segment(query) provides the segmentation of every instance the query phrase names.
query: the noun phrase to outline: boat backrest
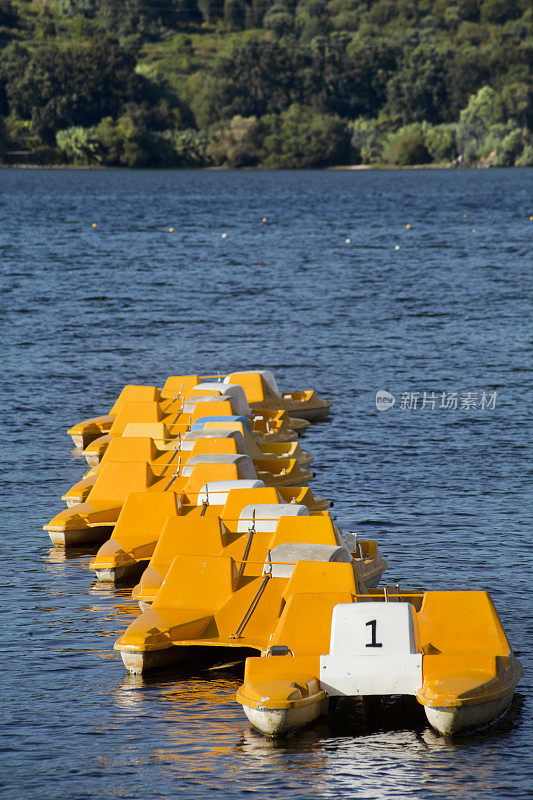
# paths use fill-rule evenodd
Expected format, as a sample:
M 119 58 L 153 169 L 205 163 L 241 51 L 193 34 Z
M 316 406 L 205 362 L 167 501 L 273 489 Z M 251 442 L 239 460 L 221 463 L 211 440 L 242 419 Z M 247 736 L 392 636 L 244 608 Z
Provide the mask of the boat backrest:
M 122 434 L 122 438 L 129 437 L 149 437 L 157 441 L 169 441 L 171 438 L 169 431 L 164 422 L 128 422 Z
M 209 448 L 214 446 L 210 443 L 214 440 L 220 444 L 224 440 L 233 441 L 236 449 L 232 450 L 220 450 L 220 452 L 231 452 L 244 454 L 248 454 L 244 438 L 239 431 L 218 429 L 212 430 L 200 430 L 190 431 L 182 437 L 180 450 L 185 451 L 195 451 L 197 454 L 203 451 L 196 449 L 203 446 Z M 211 452 L 213 449 L 207 449 L 202 452 Z
M 360 588 L 352 563 L 334 562 L 322 562 L 299 560 L 293 569 L 292 574 L 283 593 L 285 599 L 287 600 L 291 594 L 314 592 L 346 592 L 354 595 L 358 593 Z
M 253 436 L 250 431 L 249 425 L 246 423 L 232 421 L 225 424 L 219 423 L 209 422 L 205 424 L 204 433 L 208 435 L 217 430 L 222 430 L 231 431 L 238 435 L 242 436 L 245 444 L 246 450 L 241 452 L 247 452 L 252 459 L 260 458 L 264 458 L 264 453 L 258 446 Z
M 280 517 L 269 546 L 273 548 L 281 544 L 300 542 L 304 543 L 343 547 L 343 542 L 337 531 L 332 519 L 326 515 L 309 515 L 311 516 L 285 517 Z
M 241 385 L 245 392 L 249 403 L 261 404 L 266 402 L 280 408 L 282 407 L 282 399 L 274 377 L 271 371 L 265 370 L 259 371 L 235 372 L 225 377 L 224 382 Z
M 192 456 L 182 470 L 182 475 L 186 477 L 190 477 L 195 466 L 200 464 L 209 465 L 235 465 L 241 478 L 256 479 L 257 475 L 255 468 L 251 459 L 247 455 L 237 454 L 227 454 L 209 453 L 204 455 L 198 455 Z
M 197 505 L 202 505 L 206 502 L 210 505 L 225 506 L 220 516 L 236 521 L 243 506 L 248 501 L 249 493 L 253 493 L 251 499 L 255 499 L 257 492 L 270 491 L 276 492 L 275 489 L 266 488 L 264 483 L 257 479 L 238 479 L 234 480 L 210 480 L 201 487 L 196 501 Z M 200 470 L 199 465 L 194 470 Z
M 195 375 L 181 375 L 179 376 L 171 376 L 166 379 L 165 383 L 160 392 L 162 398 L 173 398 L 177 396 L 187 397 L 191 389 L 199 383 L 199 376 Z
M 268 647 L 276 645 L 284 645 L 290 648 L 295 656 L 308 655 L 318 655 L 329 652 L 331 624 L 333 609 L 337 604 L 352 603 L 352 595 L 350 591 L 313 591 L 294 593 L 287 597 L 285 606 L 268 642 Z
M 241 386 L 245 394 L 249 404 L 264 404 L 265 400 L 269 393 L 269 389 L 268 385 L 259 372 L 239 372 L 230 374 L 224 379 L 224 383 L 232 384 Z
M 236 530 L 239 519 L 243 509 L 247 506 L 253 504 L 278 504 L 280 499 L 276 487 L 266 487 L 262 481 L 257 481 L 255 486 L 244 487 L 244 481 L 242 487 L 235 486 L 230 488 L 226 498 L 223 511 L 221 515 L 224 519 L 226 524 L 234 530 Z
M 131 422 L 163 422 L 164 416 L 157 402 L 147 401 L 126 401 L 121 407 L 110 429 L 110 434 L 114 436 L 122 436 L 127 424 Z
M 152 462 L 163 453 L 156 446 L 152 438 L 146 437 L 114 437 L 111 440 L 102 458 L 101 464 L 113 461 L 116 462 L 131 462 L 135 461 L 148 462 Z
M 274 533 L 281 517 L 286 517 L 309 516 L 309 512 L 306 506 L 293 504 L 284 504 L 276 503 L 272 504 L 262 503 L 255 503 L 244 506 L 239 515 L 239 520 L 237 528 L 238 532 L 243 533 L 247 532 L 253 527 L 257 533 Z
M 422 644 L 425 649 L 439 651 L 446 654 L 473 653 L 486 653 L 492 655 L 509 655 L 509 645 L 490 595 L 483 591 L 429 591 L 424 594 L 421 608 L 417 615 Z
M 131 492 L 137 492 L 145 490 L 154 482 L 155 478 L 150 466 L 144 462 L 109 462 L 103 464 L 88 498 L 89 502 L 100 501 L 123 502 Z
M 221 555 L 223 547 L 227 544 L 227 532 L 223 524 L 218 516 L 192 517 L 187 515 L 171 517 L 164 521 L 161 532 L 150 561 L 150 566 L 163 576 L 174 558 L 181 555 Z
M 208 395 L 211 394 L 218 394 L 230 399 L 237 415 L 250 416 L 251 412 L 246 395 L 242 386 L 235 384 L 225 383 L 203 383 L 194 388 L 191 395 L 200 394 Z
M 230 557 L 195 555 L 183 555 L 175 558 L 172 563 L 164 581 L 153 604 L 153 608 L 179 607 L 210 612 L 218 609 L 227 601 L 234 591 L 237 575 L 237 571 L 234 560 Z
M 191 457 L 212 454 L 243 455 L 247 455 L 246 451 L 242 452 L 239 448 L 236 439 L 229 437 L 223 438 L 210 438 L 200 439 L 195 442 L 192 451 L 190 451 Z
M 144 401 L 154 402 L 160 400 L 160 394 L 158 389 L 154 386 L 134 385 L 126 385 L 121 391 L 109 413 L 111 416 L 116 417 L 125 402 Z
M 128 543 L 137 538 L 144 542 L 148 539 L 157 540 L 167 519 L 178 516 L 180 504 L 176 502 L 178 496 L 171 492 L 133 492 L 126 497 L 114 529 L 113 538 L 120 543 L 122 536 L 127 538 Z
M 210 400 L 202 400 L 199 402 L 195 403 L 191 416 L 191 429 L 193 429 L 192 424 L 202 417 L 215 415 L 220 416 L 233 416 L 235 413 L 231 401 L 222 397 L 215 398 Z

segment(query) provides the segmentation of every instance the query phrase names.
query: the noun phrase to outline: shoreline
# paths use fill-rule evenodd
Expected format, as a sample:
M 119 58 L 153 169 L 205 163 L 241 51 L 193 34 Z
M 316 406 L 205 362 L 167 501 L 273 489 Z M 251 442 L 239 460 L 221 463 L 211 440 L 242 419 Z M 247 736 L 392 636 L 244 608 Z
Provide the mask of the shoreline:
M 362 164 L 356 165 L 338 165 L 326 167 L 286 169 L 263 169 L 259 167 L 245 167 L 229 168 L 217 166 L 207 167 L 134 167 L 91 165 L 57 164 L 6 164 L 0 163 L 0 169 L 41 170 L 121 171 L 125 170 L 138 171 L 191 171 L 200 172 L 207 171 L 228 172 L 232 171 L 239 172 L 290 172 L 327 170 L 328 171 L 404 171 L 445 170 L 457 170 L 510 169 L 526 169 L 532 167 L 517 167 L 511 166 L 501 167 L 488 164 L 461 165 L 445 162 L 444 163 L 396 166 L 397 165 L 378 164 L 366 165 Z

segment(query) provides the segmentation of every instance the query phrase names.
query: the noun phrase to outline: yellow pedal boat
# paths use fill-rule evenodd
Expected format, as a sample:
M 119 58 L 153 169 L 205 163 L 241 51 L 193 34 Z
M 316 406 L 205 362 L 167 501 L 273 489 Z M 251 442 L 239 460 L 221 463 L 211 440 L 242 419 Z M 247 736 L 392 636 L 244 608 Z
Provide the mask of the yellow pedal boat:
M 111 440 L 123 436 L 126 427 L 132 423 L 163 423 L 171 437 L 178 438 L 188 432 L 197 421 L 217 417 L 227 417 L 233 420 L 247 419 L 235 413 L 232 401 L 216 396 L 195 396 L 190 403 L 186 404 L 176 413 L 162 411 L 160 404 L 146 401 L 126 401 L 121 407 L 107 434 L 102 435 L 92 440 L 83 451 L 89 466 L 96 466 L 102 458 Z M 291 442 L 297 439 L 297 432 L 288 427 L 285 412 L 279 412 L 270 419 L 263 417 L 257 417 L 252 420 L 247 420 L 251 432 L 257 443 L 274 442 Z
M 310 452 L 303 450 L 298 441 L 290 442 L 271 442 L 258 444 L 252 433 L 248 420 L 239 416 L 215 416 L 199 418 L 191 425 L 191 429 L 182 435 L 178 433 L 178 437 L 172 436 L 166 427 L 164 423 L 128 423 L 123 431 L 122 437 L 140 437 L 147 436 L 153 439 L 159 449 L 177 449 L 181 451 L 193 449 L 195 439 L 222 437 L 229 431 L 237 432 L 244 441 L 245 448 L 241 451 L 248 454 L 253 459 L 260 459 L 291 458 L 303 467 L 307 467 L 315 460 Z
M 191 647 L 239 647 L 261 651 L 265 649 L 290 594 L 308 568 L 315 566 L 317 575 L 306 583 L 308 591 L 315 591 L 324 573 L 328 582 L 336 580 L 335 573 L 323 572 L 327 562 L 343 562 L 359 592 L 365 591 L 357 566 L 329 516 L 306 516 L 301 507 L 293 506 L 293 516 L 282 516 L 275 522 L 272 507 L 267 511 L 271 518 L 263 522 L 260 535 L 254 529 L 231 535 L 215 517 L 205 521 L 202 537 L 211 552 L 205 555 L 191 554 L 199 544 L 191 534 L 180 536 L 175 548 L 181 552 L 175 556 L 149 609 L 142 612 L 115 644 L 115 649 L 120 651 L 126 668 L 133 674 L 195 657 Z M 237 560 L 220 552 L 239 554 Z M 312 625 L 306 631 L 312 637 Z M 262 521 L 256 519 L 255 529 Z M 312 565 L 312 561 L 324 562 Z M 278 556 L 282 563 L 276 564 Z
M 166 492 L 171 490 L 174 495 L 182 493 L 196 497 L 202 488 L 211 481 L 246 479 L 257 480 L 255 469 L 248 456 L 225 456 L 226 462 L 220 462 L 221 456 L 204 456 L 215 460 L 185 465 L 180 471 L 172 469 L 172 465 L 161 468 L 155 474 L 148 462 L 109 462 L 104 465 L 90 493 L 88 500 L 66 509 L 58 514 L 43 528 L 48 531 L 52 542 L 57 545 L 67 546 L 109 539 L 125 500 L 131 492 Z
M 354 562 L 357 566 L 359 576 L 367 588 L 376 587 L 387 565 L 380 553 L 375 541 L 357 541 L 352 534 L 345 537 L 330 517 L 328 511 L 313 511 L 309 509 L 314 499 L 309 490 L 306 497 L 302 490 L 303 499 L 308 503 L 298 503 L 297 498 L 292 498 L 290 503 L 280 503 L 278 499 L 267 501 L 269 489 L 251 489 L 246 492 L 248 502 L 239 510 L 234 505 L 219 515 L 201 519 L 177 517 L 166 520 L 149 563 L 139 583 L 132 591 L 132 597 L 137 599 L 142 610 L 146 610 L 153 602 L 175 557 L 183 554 L 228 555 L 237 560 L 245 553 L 245 559 L 257 560 L 274 547 L 277 540 L 286 541 L 289 535 L 296 536 L 297 541 L 303 541 L 306 534 L 313 543 L 319 542 L 347 547 Z M 309 516 L 328 518 L 309 522 Z M 304 519 L 293 520 L 296 516 Z
M 288 599 L 276 628 L 260 656 L 247 658 L 244 683 L 236 696 L 253 726 L 266 735 L 277 736 L 300 728 L 328 711 L 328 699 L 346 696 L 372 696 L 413 695 L 423 707 L 429 722 L 441 734 L 452 735 L 468 729 L 486 725 L 498 718 L 509 706 L 522 671 L 521 663 L 513 655 L 490 596 L 482 591 L 428 592 L 420 593 L 376 591 L 366 595 L 355 590 L 351 576 L 347 572 L 334 591 L 325 593 L 318 587 L 306 593 L 294 594 Z M 329 572 L 344 569 L 344 565 L 327 564 Z
M 112 439 L 100 463 L 89 471 L 83 479 L 79 481 L 61 497 L 70 508 L 89 499 L 92 490 L 106 463 L 113 462 L 147 462 L 156 475 L 161 468 L 165 471 L 172 464 L 172 470 L 179 469 L 184 476 L 189 474 L 185 466 L 203 462 L 202 456 L 231 455 L 249 456 L 245 441 L 240 432 L 231 430 L 220 430 L 216 436 L 203 432 L 194 432 L 189 440 L 184 437 L 178 444 L 192 445 L 184 449 L 180 447 L 160 449 L 152 438 L 124 436 Z M 255 476 L 249 475 L 263 481 L 266 486 L 305 486 L 315 474 L 301 466 L 295 459 L 280 457 L 266 458 L 259 450 L 260 458 L 251 459 L 256 472 Z M 209 458 L 210 463 L 215 463 L 217 458 Z M 222 459 L 221 463 L 227 463 L 229 459 Z
M 235 412 L 251 418 L 252 412 L 242 385 L 224 385 L 220 382 L 201 384 L 199 376 L 195 375 L 170 376 L 160 390 L 154 386 L 125 385 L 108 414 L 85 420 L 73 426 L 68 432 L 77 448 L 84 449 L 94 440 L 111 432 L 114 422 L 126 403 L 137 402 L 156 402 L 159 406 L 162 415 L 176 414 L 190 397 L 210 394 L 220 400 L 230 400 L 238 410 Z M 277 406 L 267 402 L 262 413 L 257 412 L 257 404 L 253 404 L 256 416 L 264 417 L 272 425 L 281 420 L 289 427 L 289 417 L 281 400 Z M 290 426 L 294 430 L 302 429 L 308 424 L 305 419 L 296 417 L 290 420 Z
M 263 370 L 256 371 L 235 372 L 223 377 L 224 383 L 235 384 L 243 387 L 248 401 L 252 409 L 261 409 L 270 408 L 275 409 L 282 408 L 292 417 L 302 418 L 312 422 L 325 419 L 329 414 L 331 406 L 330 402 L 318 396 L 315 390 L 304 390 L 289 392 L 280 392 L 272 371 Z
M 212 517 L 230 520 L 238 519 L 243 508 L 251 503 L 294 504 L 306 507 L 312 515 L 326 510 L 330 505 L 329 501 L 315 496 L 308 487 L 286 487 L 278 488 L 261 486 L 259 481 L 242 480 L 212 481 L 205 485 L 196 496 L 176 495 L 170 492 L 156 493 L 139 492 L 130 494 L 126 499 L 110 539 L 102 545 L 90 565 L 99 581 L 115 583 L 128 582 L 139 577 L 148 565 L 167 522 L 180 518 L 190 517 L 194 520 Z

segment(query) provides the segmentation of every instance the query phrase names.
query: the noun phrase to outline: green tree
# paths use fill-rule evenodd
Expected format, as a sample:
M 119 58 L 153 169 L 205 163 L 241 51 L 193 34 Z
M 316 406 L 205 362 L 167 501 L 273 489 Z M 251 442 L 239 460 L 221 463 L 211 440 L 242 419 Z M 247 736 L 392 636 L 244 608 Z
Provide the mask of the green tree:
M 418 46 L 406 55 L 399 69 L 390 79 L 387 91 L 389 108 L 403 122 L 427 121 L 434 124 L 446 121 L 449 117 L 449 98 L 446 77 L 446 69 L 450 54 L 448 50 L 434 44 Z
M 31 119 L 35 129 L 48 144 L 55 143 L 55 130 L 76 125 L 91 126 L 104 116 L 112 114 L 125 102 L 142 94 L 143 79 L 135 74 L 135 59 L 132 53 L 119 46 L 112 40 L 104 36 L 93 40 L 90 47 L 83 45 L 70 45 L 61 51 L 54 47 L 41 47 L 34 51 L 16 44 L 8 46 L 4 51 L 4 57 L 0 71 L 0 78 L 4 83 L 9 111 L 21 119 Z
M 351 134 L 351 146 L 355 157 L 355 161 L 360 161 L 364 164 L 371 164 L 380 163 L 385 142 L 383 133 L 377 121 L 363 118 L 359 118 L 350 124 Z
M 330 115 L 319 114 L 308 108 L 294 104 L 277 117 L 273 115 L 262 120 L 265 129 L 262 164 L 265 168 L 286 169 L 317 167 L 348 163 L 351 154 L 350 143 L 350 135 L 347 125 L 338 118 Z

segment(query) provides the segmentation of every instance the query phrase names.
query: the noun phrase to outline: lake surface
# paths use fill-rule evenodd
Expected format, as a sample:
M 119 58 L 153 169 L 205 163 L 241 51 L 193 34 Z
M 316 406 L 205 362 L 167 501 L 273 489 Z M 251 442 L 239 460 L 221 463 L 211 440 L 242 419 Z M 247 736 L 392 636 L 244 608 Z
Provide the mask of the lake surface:
M 527 425 L 531 395 L 528 305 L 532 264 L 533 170 L 290 173 L 0 170 L 2 367 L 1 554 L 3 573 L 2 799 L 221 797 L 443 799 L 525 798 L 533 784 L 531 692 L 531 497 L 527 474 Z M 486 589 L 491 593 L 508 635 L 526 670 L 509 715 L 487 731 L 449 741 L 399 713 L 384 730 L 321 723 L 284 741 L 271 742 L 252 731 L 233 695 L 241 682 L 238 672 L 167 674 L 148 681 L 128 677 L 112 645 L 137 611 L 127 592 L 99 588 L 88 568 L 92 550 L 68 552 L 53 547 L 41 526 L 63 507 L 59 496 L 82 476 L 84 462 L 73 453 L 65 430 L 76 421 L 107 411 L 125 383 L 161 384 L 169 374 L 272 368 L 283 390 L 314 387 L 335 403 L 331 420 L 312 427 L 302 441 L 316 455 L 314 490 L 334 499 L 338 524 L 377 539 L 389 563 L 386 581 L 437 589 Z M 383 389 L 397 398 L 391 410 L 377 411 L 374 396 Z

